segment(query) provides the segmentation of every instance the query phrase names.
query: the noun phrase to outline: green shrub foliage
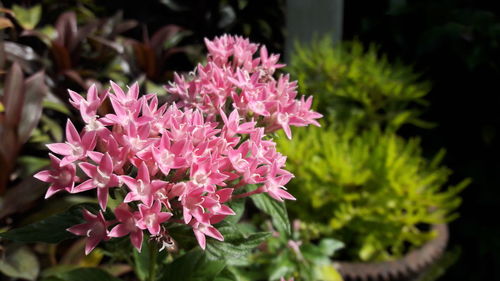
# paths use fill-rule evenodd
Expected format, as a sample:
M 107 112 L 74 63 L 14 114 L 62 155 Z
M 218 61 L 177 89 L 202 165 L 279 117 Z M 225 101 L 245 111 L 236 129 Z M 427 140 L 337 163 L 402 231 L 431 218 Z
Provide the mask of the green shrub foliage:
M 288 69 L 292 76 L 299 80 L 299 87 L 303 92 L 314 96 L 314 108 L 326 115 L 338 125 L 353 122 L 364 128 L 376 124 L 388 129 L 396 130 L 404 124 L 409 123 L 423 127 L 432 125 L 419 119 L 422 109 L 427 104 L 423 97 L 430 91 L 430 85 L 425 82 L 419 82 L 419 75 L 415 74 L 410 67 L 397 64 L 391 64 L 385 56 L 378 54 L 377 48 L 373 45 L 366 49 L 360 42 L 356 41 L 334 45 L 330 39 L 326 38 L 314 41 L 310 46 L 297 44 Z
M 435 236 L 427 226 L 449 221 L 456 217 L 455 209 L 459 206 L 461 199 L 456 195 L 468 184 L 467 180 L 457 185 L 443 188 L 451 172 L 448 168 L 439 165 L 445 151 L 440 152 L 430 162 L 424 158 L 417 138 L 407 140 L 374 127 L 359 134 L 352 130 L 340 130 L 315 128 L 294 132 L 294 138 L 290 143 L 279 137 L 278 146 L 282 153 L 289 155 L 287 166 L 296 176 L 287 186 L 298 199 L 297 204 L 289 204 L 289 208 L 293 215 L 308 223 L 310 228 L 308 232 L 311 236 L 329 236 L 345 242 L 347 254 L 350 259 L 366 261 L 388 260 L 399 257 L 411 249 L 419 246 Z

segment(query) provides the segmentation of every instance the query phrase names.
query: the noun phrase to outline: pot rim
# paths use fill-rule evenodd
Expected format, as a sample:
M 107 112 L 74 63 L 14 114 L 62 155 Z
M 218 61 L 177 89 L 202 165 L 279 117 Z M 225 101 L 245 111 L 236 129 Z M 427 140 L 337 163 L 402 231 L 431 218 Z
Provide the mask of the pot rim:
M 336 261 L 332 262 L 334 266 L 346 280 L 391 280 L 417 273 L 431 264 L 441 256 L 446 248 L 449 236 L 449 231 L 446 224 L 437 224 L 432 226 L 432 230 L 437 231 L 437 236 L 420 247 L 411 251 L 399 259 L 391 261 L 379 262 L 358 262 Z

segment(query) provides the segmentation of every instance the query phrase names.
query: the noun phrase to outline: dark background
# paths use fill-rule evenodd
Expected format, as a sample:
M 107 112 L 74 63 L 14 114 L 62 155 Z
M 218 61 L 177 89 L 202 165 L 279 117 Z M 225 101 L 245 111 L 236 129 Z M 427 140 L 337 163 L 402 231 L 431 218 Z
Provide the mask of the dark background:
M 443 163 L 454 171 L 450 182 L 455 183 L 466 177 L 472 178 L 473 183 L 462 192 L 463 203 L 459 210 L 461 217 L 450 224 L 451 237 L 450 248 L 460 247 L 461 254 L 459 259 L 440 280 L 500 280 L 500 225 L 498 221 L 500 193 L 499 135 L 500 77 L 500 27 L 499 8 L 490 1 L 446 1 L 442 0 L 400 1 L 400 6 L 389 1 L 368 1 L 352 0 L 345 1 L 344 20 L 344 40 L 357 38 L 365 43 L 374 42 L 394 61 L 400 60 L 413 66 L 417 72 L 422 73 L 422 78 L 431 81 L 433 88 L 427 98 L 431 103 L 423 119 L 438 123 L 437 127 L 432 130 L 405 128 L 402 133 L 407 136 L 420 135 L 425 152 L 431 154 L 443 146 L 448 151 Z

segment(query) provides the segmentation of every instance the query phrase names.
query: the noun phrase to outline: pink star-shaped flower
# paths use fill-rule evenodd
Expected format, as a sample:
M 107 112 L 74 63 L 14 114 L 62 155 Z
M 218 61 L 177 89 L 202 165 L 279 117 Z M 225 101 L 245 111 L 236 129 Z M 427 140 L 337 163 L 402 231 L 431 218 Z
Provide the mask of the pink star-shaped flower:
M 73 191 L 75 193 L 86 191 L 97 187 L 97 195 L 100 206 L 102 210 L 106 209 L 108 198 L 108 191 L 110 187 L 114 187 L 118 186 L 119 180 L 117 176 L 113 172 L 113 163 L 111 158 L 109 154 L 105 153 L 102 157 L 100 162 L 98 166 L 95 166 L 86 162 L 78 164 L 86 175 L 90 178 L 74 188 Z
M 100 241 L 107 240 L 109 239 L 107 228 L 111 223 L 111 222 L 106 221 L 101 211 L 96 215 L 92 214 L 87 210 L 83 209 L 82 212 L 86 223 L 76 225 L 69 228 L 66 230 L 72 233 L 79 236 L 86 236 L 87 238 L 85 248 L 85 254 L 87 255 L 97 246 Z

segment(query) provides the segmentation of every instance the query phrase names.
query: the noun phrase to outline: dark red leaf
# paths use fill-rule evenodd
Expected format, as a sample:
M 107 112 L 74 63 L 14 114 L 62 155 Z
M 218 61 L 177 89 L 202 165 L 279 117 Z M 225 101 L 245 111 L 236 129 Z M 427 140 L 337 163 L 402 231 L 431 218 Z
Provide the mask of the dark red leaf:
M 176 25 L 166 25 L 158 30 L 152 37 L 150 43 L 151 46 L 156 52 L 160 52 L 162 48 L 164 43 L 171 38 L 180 31 L 182 30 L 182 28 Z
M 78 84 L 83 88 L 87 88 L 87 85 L 78 72 L 77 72 L 73 70 L 66 70 L 62 73 L 67 77 L 70 78 L 70 79 Z
M 15 61 L 8 73 L 6 79 L 3 96 L 3 102 L 5 109 L 5 113 L 4 126 L 10 128 L 15 128 L 18 126 L 21 116 L 21 111 L 23 103 L 24 97 L 24 76 L 20 67 L 18 63 Z
M 69 11 L 62 14 L 57 20 L 56 24 L 55 24 L 58 36 L 55 40 L 58 44 L 67 48 L 71 51 L 70 46 L 74 46 L 76 44 L 72 43 L 76 40 L 77 34 L 77 22 L 76 15 L 73 11 Z
M 24 82 L 25 94 L 24 104 L 22 110 L 22 118 L 18 128 L 18 142 L 20 146 L 25 143 L 31 135 L 31 133 L 38 123 L 42 113 L 42 102 L 48 90 L 46 86 L 44 81 L 45 75 L 43 72 L 38 72 L 30 77 Z
M 46 188 L 47 184 L 36 179 L 32 177 L 28 177 L 19 183 L 19 184 L 8 189 L 3 200 L 3 203 L 0 207 L 0 219 L 4 217 L 14 213 L 21 212 L 26 209 L 38 199 L 42 198 L 43 194 L 46 192 Z
M 65 46 L 61 45 L 55 41 L 53 41 L 51 51 L 58 68 L 58 71 L 62 72 L 63 71 L 71 68 L 71 61 L 68 50 Z
M 127 20 L 123 22 L 116 25 L 116 27 L 112 35 L 114 36 L 120 34 L 129 30 L 137 26 L 138 24 L 138 22 L 134 20 Z

